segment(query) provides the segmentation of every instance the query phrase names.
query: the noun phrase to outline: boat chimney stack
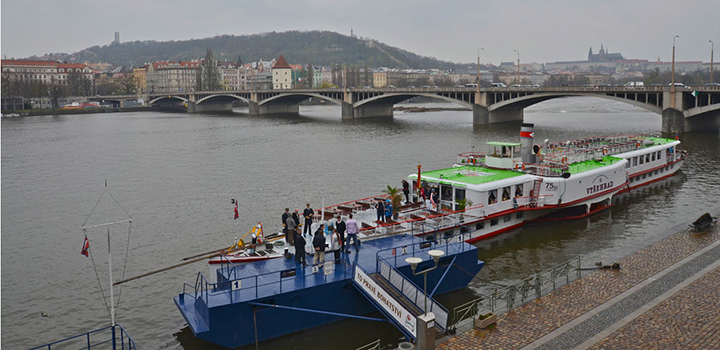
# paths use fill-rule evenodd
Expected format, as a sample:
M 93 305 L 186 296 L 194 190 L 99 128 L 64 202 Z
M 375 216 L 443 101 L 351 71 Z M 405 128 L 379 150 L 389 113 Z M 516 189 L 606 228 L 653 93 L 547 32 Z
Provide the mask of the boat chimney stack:
M 525 163 L 534 163 L 534 155 L 533 157 L 532 152 L 534 133 L 534 124 L 528 123 L 522 123 L 520 132 L 521 144 L 522 148 L 521 155 L 522 161 Z

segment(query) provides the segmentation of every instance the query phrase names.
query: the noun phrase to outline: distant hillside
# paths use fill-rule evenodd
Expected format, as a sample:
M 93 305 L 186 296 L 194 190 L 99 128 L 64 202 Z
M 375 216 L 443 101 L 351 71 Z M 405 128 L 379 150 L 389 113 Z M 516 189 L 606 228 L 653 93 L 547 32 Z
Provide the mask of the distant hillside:
M 138 41 L 102 46 L 94 46 L 72 54 L 49 54 L 35 59 L 48 59 L 72 62 L 109 63 L 138 66 L 152 61 L 171 60 L 189 60 L 204 57 L 207 48 L 212 49 L 216 58 L 223 60 L 236 61 L 240 55 L 245 63 L 261 60 L 270 60 L 283 54 L 291 64 L 311 62 L 316 65 L 326 65 L 342 63 L 359 67 L 424 68 L 455 69 L 467 68 L 470 64 L 457 64 L 419 55 L 367 39 L 361 39 L 327 31 L 291 31 L 279 33 L 275 32 L 242 36 L 224 35 L 211 38 L 164 42 L 150 41 Z

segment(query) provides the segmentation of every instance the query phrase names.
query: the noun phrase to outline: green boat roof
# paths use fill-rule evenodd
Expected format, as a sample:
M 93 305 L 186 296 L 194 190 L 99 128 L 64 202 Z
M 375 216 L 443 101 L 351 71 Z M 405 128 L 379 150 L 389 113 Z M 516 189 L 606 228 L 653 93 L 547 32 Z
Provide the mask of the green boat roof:
M 487 145 L 502 146 L 514 147 L 515 146 L 521 146 L 521 143 L 503 142 L 486 142 Z
M 568 172 L 572 174 L 576 174 L 595 169 L 599 168 L 616 163 L 623 160 L 623 158 L 616 157 L 612 156 L 604 156 L 600 161 L 596 160 L 590 160 L 574 163 L 569 165 Z
M 644 139 L 652 141 L 655 143 L 651 146 L 666 144 L 675 141 L 674 139 L 663 138 L 655 137 L 647 137 Z M 647 146 L 650 147 L 650 145 Z
M 482 167 L 470 166 L 461 166 L 425 172 L 421 172 L 421 180 L 428 178 L 431 178 L 439 182 L 450 181 L 465 184 L 481 184 L 508 178 L 525 175 L 524 173 L 507 170 L 494 169 L 490 169 Z M 416 174 L 409 176 L 412 178 L 417 178 Z

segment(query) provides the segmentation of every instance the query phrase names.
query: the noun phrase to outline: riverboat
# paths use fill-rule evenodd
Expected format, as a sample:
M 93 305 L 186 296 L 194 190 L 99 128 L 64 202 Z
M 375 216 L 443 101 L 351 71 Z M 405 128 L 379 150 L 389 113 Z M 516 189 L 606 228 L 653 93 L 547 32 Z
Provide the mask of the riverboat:
M 408 233 L 428 239 L 437 239 L 463 232 L 473 232 L 465 237 L 469 243 L 520 227 L 525 223 L 577 219 L 582 218 L 610 207 L 614 195 L 672 176 L 680 170 L 687 154 L 680 149 L 680 140 L 640 135 L 605 136 L 584 138 L 552 143 L 546 140 L 540 145 L 534 143 L 533 124 L 523 124 L 520 133 L 522 143 L 504 142 L 487 142 L 486 153 L 474 152 L 460 153 L 453 167 L 423 172 L 418 165 L 418 173 L 409 175 L 407 181 L 412 184 L 408 203 L 397 207 L 397 215 L 384 221 L 377 220 L 375 204 L 391 200 L 391 195 L 385 194 L 346 202 L 318 209 L 311 233 L 322 223 L 331 223 L 341 216 L 345 221 L 351 212 L 360 225 L 359 238 L 364 241 L 401 233 Z M 253 251 L 245 250 L 212 259 L 210 263 L 219 263 L 228 258 L 234 263 L 275 258 L 294 253 L 294 247 L 287 245 L 282 234 L 276 234 L 277 240 Z M 307 239 L 306 251 L 311 254 L 311 239 Z M 436 193 L 435 197 L 426 194 Z

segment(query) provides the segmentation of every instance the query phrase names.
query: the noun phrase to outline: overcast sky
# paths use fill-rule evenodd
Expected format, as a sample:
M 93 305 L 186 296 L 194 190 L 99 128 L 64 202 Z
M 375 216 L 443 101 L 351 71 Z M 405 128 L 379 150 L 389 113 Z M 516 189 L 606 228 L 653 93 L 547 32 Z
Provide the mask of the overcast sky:
M 519 50 L 521 62 L 542 62 L 586 59 L 589 46 L 596 54 L 602 42 L 613 52 L 621 52 L 625 58 L 671 61 L 673 35 L 681 36 L 676 40 L 676 60 L 710 60 L 711 40 L 720 46 L 720 0 L 544 0 L 540 1 L 484 0 L 433 1 L 427 0 L 393 1 L 291 0 L 204 0 L 200 1 L 178 0 L 3 0 L 1 4 L 2 28 L 1 48 L 3 57 L 24 57 L 54 52 L 74 52 L 91 46 L 109 44 L 114 38 L 114 31 L 120 32 L 121 41 L 150 40 L 164 41 L 193 39 L 225 34 L 243 35 L 274 31 L 301 30 L 329 30 L 349 35 L 351 25 L 356 35 L 370 38 L 423 55 L 454 62 L 474 62 L 481 46 L 481 61 L 497 64 L 518 59 L 514 50 Z

